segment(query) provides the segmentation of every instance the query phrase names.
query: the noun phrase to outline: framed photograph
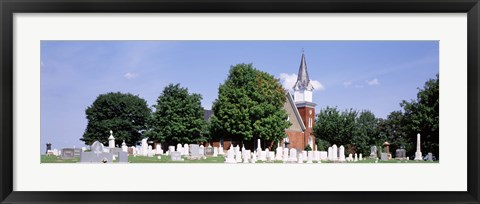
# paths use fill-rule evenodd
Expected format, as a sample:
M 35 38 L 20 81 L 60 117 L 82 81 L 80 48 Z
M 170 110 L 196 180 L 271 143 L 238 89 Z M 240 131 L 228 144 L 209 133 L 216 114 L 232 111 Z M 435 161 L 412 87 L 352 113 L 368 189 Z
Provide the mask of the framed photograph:
M 430 203 L 479 203 L 478 81 L 479 77 L 479 0 L 386 1 L 227 1 L 61 1 L 1 1 L 2 124 L 1 128 L 0 203 L 42 203 L 65 202 L 98 203 L 198 203 L 227 202 L 258 203 L 369 203 L 373 202 Z

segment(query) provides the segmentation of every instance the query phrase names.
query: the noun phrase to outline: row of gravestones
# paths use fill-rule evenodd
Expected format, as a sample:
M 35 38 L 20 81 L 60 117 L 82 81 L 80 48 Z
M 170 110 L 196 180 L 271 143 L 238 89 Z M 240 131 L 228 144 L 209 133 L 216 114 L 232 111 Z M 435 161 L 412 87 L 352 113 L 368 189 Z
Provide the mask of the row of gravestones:
M 267 148 L 264 151 L 259 148 L 258 147 L 256 151 L 252 152 L 244 147 L 240 150 L 240 147 L 231 145 L 228 151 L 225 159 L 225 163 L 254 163 L 258 161 L 269 162 L 278 161 L 282 161 L 285 163 L 313 163 L 315 161 L 319 163 L 324 160 L 343 162 L 347 161 L 344 154 L 344 147 L 337 148 L 336 144 L 329 148 L 329 151 L 302 151 L 297 153 L 297 150 L 292 148 L 290 149 L 286 148 L 278 147 L 275 152 L 271 151 Z M 359 161 L 357 154 L 355 154 L 355 158 L 354 160 L 351 154 L 350 154 L 348 159 L 351 161 Z M 360 153 L 360 160 L 364 159 Z
M 378 150 L 376 146 L 371 146 L 371 149 L 370 158 L 378 159 L 377 155 L 379 154 L 380 155 L 380 159 L 384 161 L 388 160 L 392 157 L 391 156 L 390 152 L 380 152 L 380 150 Z M 406 150 L 404 148 L 400 148 L 395 151 L 395 159 L 400 160 L 409 160 L 409 158 L 406 154 Z

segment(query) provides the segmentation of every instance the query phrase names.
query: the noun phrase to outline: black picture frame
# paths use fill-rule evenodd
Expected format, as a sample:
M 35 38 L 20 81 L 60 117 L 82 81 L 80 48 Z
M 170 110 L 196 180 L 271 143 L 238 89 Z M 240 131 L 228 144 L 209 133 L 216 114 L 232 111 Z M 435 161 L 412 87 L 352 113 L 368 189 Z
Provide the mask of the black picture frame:
M 387 203 L 391 202 L 404 203 L 479 203 L 479 147 L 479 87 L 480 69 L 479 62 L 480 54 L 479 50 L 480 40 L 479 30 L 480 8 L 479 0 L 334 0 L 189 0 L 46 0 L 0 0 L 1 20 L 1 52 L 0 59 L 1 65 L 0 150 L 1 154 L 0 163 L 0 203 L 62 203 L 66 202 L 89 203 L 375 203 Z M 13 191 L 13 177 L 14 173 L 13 164 L 13 108 L 16 104 L 13 100 L 13 14 L 18 13 L 152 13 L 150 12 L 183 13 L 219 12 L 248 13 L 260 12 L 273 13 L 314 13 L 318 12 L 339 13 L 467 13 L 468 35 L 468 164 L 468 190 L 464 192 L 309 192 L 35 192 Z

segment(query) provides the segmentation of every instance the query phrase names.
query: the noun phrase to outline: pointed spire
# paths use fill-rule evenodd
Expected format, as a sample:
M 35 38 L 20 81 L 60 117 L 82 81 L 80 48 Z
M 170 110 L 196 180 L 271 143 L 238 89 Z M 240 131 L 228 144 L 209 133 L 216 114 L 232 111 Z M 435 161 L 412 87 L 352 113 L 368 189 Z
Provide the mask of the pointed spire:
M 302 50 L 302 54 L 301 61 L 298 73 L 297 81 L 294 86 L 294 90 L 304 89 L 311 90 L 313 89 L 313 87 L 310 82 L 310 80 L 307 69 L 307 65 L 306 62 L 303 47 Z

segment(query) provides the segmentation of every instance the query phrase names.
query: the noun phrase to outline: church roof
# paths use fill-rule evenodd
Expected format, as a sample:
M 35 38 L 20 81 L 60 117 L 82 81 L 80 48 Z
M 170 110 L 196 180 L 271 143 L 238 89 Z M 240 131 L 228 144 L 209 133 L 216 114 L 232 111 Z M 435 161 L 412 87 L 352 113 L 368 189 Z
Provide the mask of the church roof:
M 300 126 L 302 131 L 305 131 L 306 128 L 304 124 L 300 114 L 299 112 L 292 96 L 287 90 L 286 92 L 286 96 L 287 100 L 286 101 L 287 105 L 291 107 L 295 116 L 295 118 Z
M 308 73 L 307 66 L 304 53 L 302 51 L 302 56 L 300 66 L 299 68 L 297 80 L 293 88 L 294 90 L 305 89 L 309 90 L 313 90 L 313 87 L 310 81 L 310 79 Z

